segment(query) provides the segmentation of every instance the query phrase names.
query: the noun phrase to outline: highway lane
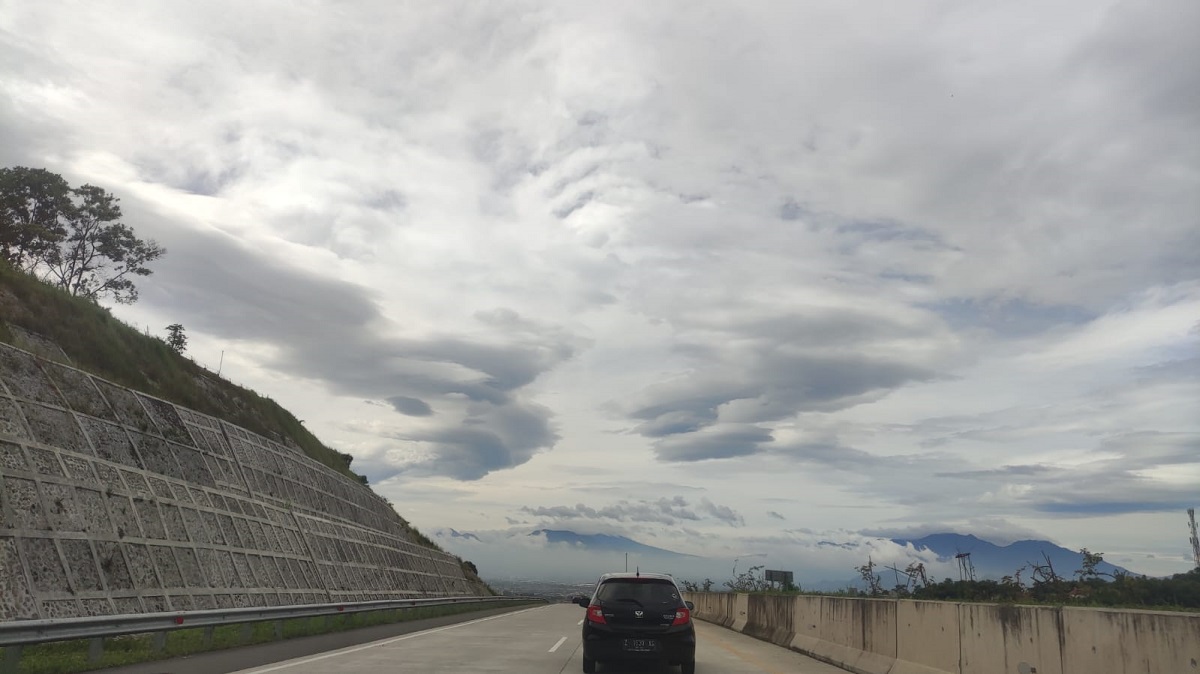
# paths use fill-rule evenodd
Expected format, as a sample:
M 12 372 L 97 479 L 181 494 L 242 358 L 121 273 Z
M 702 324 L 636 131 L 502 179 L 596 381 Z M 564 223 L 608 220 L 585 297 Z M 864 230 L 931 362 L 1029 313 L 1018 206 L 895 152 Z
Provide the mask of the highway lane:
M 244 670 L 239 674 L 354 674 L 379 671 L 430 674 L 460 674 L 468 672 L 492 672 L 514 674 L 572 674 L 582 671 L 580 624 L 584 610 L 574 605 L 556 604 L 511 612 L 422 631 L 320 654 Z M 701 674 L 846 674 L 843 670 L 735 632 L 700 621 L 697 625 L 697 672 Z M 679 672 L 678 668 L 654 668 L 608 665 L 598 670 L 615 674 L 655 674 Z

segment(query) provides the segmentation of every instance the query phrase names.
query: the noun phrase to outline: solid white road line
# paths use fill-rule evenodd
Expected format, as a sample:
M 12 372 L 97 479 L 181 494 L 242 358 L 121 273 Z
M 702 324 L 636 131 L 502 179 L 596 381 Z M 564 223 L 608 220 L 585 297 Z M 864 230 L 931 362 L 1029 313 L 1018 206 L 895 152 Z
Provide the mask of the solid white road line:
M 578 625 L 582 625 L 584 621 L 582 618 L 577 624 Z
M 343 655 L 414 638 L 420 636 L 426 635 L 514 615 L 525 612 L 545 608 L 544 605 L 527 609 L 497 615 L 442 627 L 409 634 L 403 636 L 339 650 L 308 658 L 286 662 L 265 668 L 249 670 L 249 674 L 262 674 Z
M 564 636 L 557 641 L 554 646 L 549 649 L 548 653 L 553 653 L 566 641 L 567 637 Z

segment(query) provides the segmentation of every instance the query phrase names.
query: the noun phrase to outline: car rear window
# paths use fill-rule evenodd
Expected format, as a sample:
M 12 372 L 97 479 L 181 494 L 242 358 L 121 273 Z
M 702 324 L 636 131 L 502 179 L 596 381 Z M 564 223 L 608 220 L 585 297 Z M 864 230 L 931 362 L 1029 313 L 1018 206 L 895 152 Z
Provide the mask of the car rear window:
M 604 582 L 598 590 L 597 597 L 600 601 L 634 600 L 643 605 L 655 603 L 664 604 L 678 604 L 680 600 L 676 587 L 671 583 L 660 580 L 647 580 L 622 579 Z

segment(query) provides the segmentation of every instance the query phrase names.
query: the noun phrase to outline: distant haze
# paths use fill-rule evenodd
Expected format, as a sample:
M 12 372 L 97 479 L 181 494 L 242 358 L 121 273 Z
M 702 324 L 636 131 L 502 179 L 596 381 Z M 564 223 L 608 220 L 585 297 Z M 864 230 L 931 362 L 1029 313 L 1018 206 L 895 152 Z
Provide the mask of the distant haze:
M 967 534 L 936 534 L 912 541 L 877 539 L 841 535 L 835 539 L 794 536 L 789 544 L 778 541 L 759 552 L 732 559 L 703 557 L 649 546 L 622 536 L 555 530 L 486 532 L 481 535 L 439 529 L 433 537 L 449 551 L 472 560 L 484 560 L 481 570 L 485 578 L 583 582 L 603 573 L 628 569 L 669 573 L 682 580 L 700 581 L 711 578 L 718 589 L 738 574 L 756 567 L 793 571 L 796 584 L 812 590 L 834 590 L 860 584 L 855 568 L 872 560 L 878 573 L 890 582 L 892 574 L 888 567 L 906 568 L 912 561 L 924 564 L 930 581 L 962 577 L 955 555 L 969 552 L 977 578 L 999 579 L 1033 563 L 1045 564 L 1043 554 L 1050 558 L 1058 574 L 1070 578 L 1080 566 L 1081 555 L 1046 541 L 1026 540 L 1000 546 Z M 1106 562 L 1097 567 L 1101 573 L 1112 573 L 1122 569 Z M 1022 577 L 1028 581 L 1032 572 L 1025 570 Z

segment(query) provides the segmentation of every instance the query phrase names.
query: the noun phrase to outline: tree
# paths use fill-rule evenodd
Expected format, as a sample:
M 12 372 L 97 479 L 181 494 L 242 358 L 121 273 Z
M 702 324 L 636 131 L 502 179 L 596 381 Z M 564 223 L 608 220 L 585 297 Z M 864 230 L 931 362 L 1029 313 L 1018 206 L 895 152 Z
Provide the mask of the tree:
M 98 187 L 86 184 L 72 191 L 76 199 L 65 222 L 65 238 L 56 246 L 44 254 L 37 268 L 41 270 L 41 277 L 74 295 L 96 301 L 105 296 L 110 296 L 119 303 L 131 304 L 138 299 L 138 291 L 131 276 L 149 276 L 152 272 L 147 265 L 167 252 L 152 240 L 144 241 L 136 237 L 132 229 L 120 222 L 121 211 L 116 197 Z
M 1111 574 L 1099 572 L 1097 567 L 1103 562 L 1103 553 L 1096 553 L 1090 552 L 1087 548 L 1083 548 L 1079 551 L 1082 557 L 1081 568 L 1074 573 L 1082 580 L 1104 576 L 1114 577 Z
M 874 572 L 875 565 L 869 556 L 867 565 L 855 567 L 855 570 L 859 573 L 871 596 L 878 596 L 884 594 L 885 592 L 882 586 L 880 576 Z
M 62 177 L 49 171 L 18 166 L 0 169 L 0 258 L 25 271 L 30 271 L 66 237 L 66 230 L 63 223 L 74 208 L 69 185 Z
M 184 331 L 184 326 L 177 323 L 166 327 L 168 334 L 167 343 L 170 348 L 179 354 L 183 354 L 186 349 L 188 339 Z
M 732 592 L 763 592 L 770 589 L 770 585 L 765 580 L 760 572 L 765 567 L 762 565 L 756 565 L 751 567 L 746 571 L 739 574 L 736 573 L 736 562 L 733 571 L 734 577 L 723 584 Z

